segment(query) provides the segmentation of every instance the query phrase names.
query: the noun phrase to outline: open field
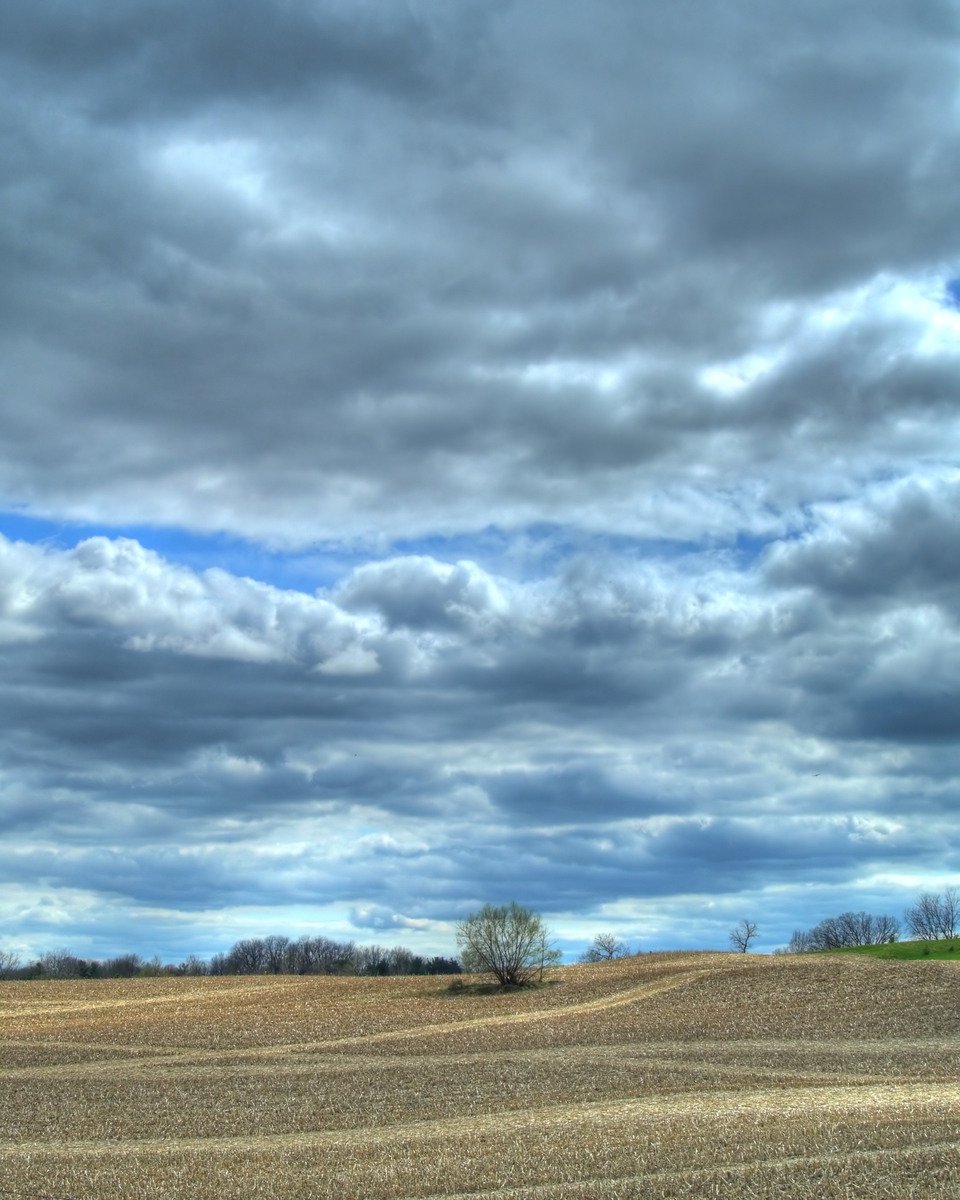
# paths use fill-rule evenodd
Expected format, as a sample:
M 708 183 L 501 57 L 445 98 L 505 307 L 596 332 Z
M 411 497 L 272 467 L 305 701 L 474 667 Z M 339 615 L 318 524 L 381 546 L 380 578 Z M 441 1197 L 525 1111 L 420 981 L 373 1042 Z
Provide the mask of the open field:
M 456 995 L 435 978 L 276 977 L 0 983 L 0 1198 L 315 1198 L 474 1197 L 561 1200 L 679 1197 L 803 1197 L 954 1198 L 960 1194 L 960 966 L 949 961 L 883 962 L 857 955 L 778 957 L 674 953 L 562 969 L 554 986 L 513 994 Z

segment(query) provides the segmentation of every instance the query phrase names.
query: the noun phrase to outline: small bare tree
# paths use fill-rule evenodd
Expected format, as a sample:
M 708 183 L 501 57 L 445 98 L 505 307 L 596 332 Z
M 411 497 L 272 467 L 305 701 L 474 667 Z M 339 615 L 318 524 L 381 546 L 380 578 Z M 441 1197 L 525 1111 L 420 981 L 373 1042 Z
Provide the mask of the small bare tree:
M 758 926 L 756 922 L 742 918 L 730 932 L 729 939 L 731 947 L 736 951 L 744 953 L 748 951 L 750 944 L 758 935 Z
M 886 914 L 875 916 L 874 937 L 874 944 L 880 944 L 893 943 L 899 940 L 901 932 L 901 924 L 897 918 Z
M 513 902 L 499 907 L 488 904 L 458 924 L 456 934 L 464 969 L 470 973 L 488 973 L 493 975 L 502 986 L 520 986 L 532 983 L 538 974 L 542 978 L 544 968 L 560 961 L 560 951 L 551 946 L 549 932 L 540 915 Z
M 953 886 L 940 893 L 924 893 L 919 896 L 915 904 L 907 908 L 905 914 L 906 922 L 911 933 L 917 939 L 934 940 L 952 938 L 957 936 L 960 925 L 960 891 Z
M 613 933 L 601 933 L 596 936 L 588 949 L 581 954 L 579 962 L 590 963 L 610 960 L 626 956 L 629 952 L 628 946 Z
M 40 957 L 39 962 L 42 977 L 53 979 L 68 979 L 81 977 L 86 966 L 85 962 L 76 957 L 67 948 L 44 952 Z
M 187 976 L 204 976 L 211 973 L 209 965 L 206 961 L 196 954 L 191 954 L 179 964 L 177 970 L 179 974 Z
M 0 979 L 4 979 L 11 978 L 16 972 L 20 966 L 20 960 L 18 955 L 12 951 L 0 949 Z

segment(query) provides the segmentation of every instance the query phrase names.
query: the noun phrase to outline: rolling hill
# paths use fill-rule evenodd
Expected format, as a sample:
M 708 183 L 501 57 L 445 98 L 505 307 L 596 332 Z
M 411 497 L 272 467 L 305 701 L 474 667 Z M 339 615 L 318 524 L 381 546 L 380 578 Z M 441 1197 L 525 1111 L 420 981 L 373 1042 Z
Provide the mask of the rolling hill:
M 540 989 L 482 996 L 449 989 L 450 979 L 290 977 L 180 978 L 0 984 L 0 1196 L 85 1200 L 152 1197 L 394 1200 L 398 1197 L 557 1200 L 642 1197 L 956 1197 L 960 1187 L 960 965 L 941 961 L 884 962 L 865 955 L 766 956 L 680 953 L 642 955 L 609 963 L 562 968 Z

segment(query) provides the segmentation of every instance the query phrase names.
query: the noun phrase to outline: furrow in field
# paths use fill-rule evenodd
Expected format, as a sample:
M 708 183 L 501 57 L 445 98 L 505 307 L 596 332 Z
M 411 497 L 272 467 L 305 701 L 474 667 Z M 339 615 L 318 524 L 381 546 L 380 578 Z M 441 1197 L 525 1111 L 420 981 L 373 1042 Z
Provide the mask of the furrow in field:
M 561 1062 L 567 1069 L 579 1064 L 582 1068 L 599 1067 L 612 1061 L 622 1068 L 628 1065 L 639 1074 L 652 1068 L 667 1069 L 678 1074 L 762 1078 L 812 1086 L 839 1082 L 862 1085 L 887 1082 L 889 1075 L 877 1073 L 774 1067 L 725 1061 L 705 1056 L 697 1062 L 662 1054 L 638 1053 L 635 1047 L 618 1045 L 482 1052 L 468 1055 L 384 1055 L 312 1056 L 302 1060 L 291 1056 L 282 1064 L 285 1075 L 316 1077 L 371 1072 L 408 1071 L 438 1067 L 458 1071 L 499 1062 L 515 1064 L 519 1061 L 544 1067 Z M 235 1063 L 180 1062 L 173 1051 L 170 1059 L 159 1063 L 136 1056 L 100 1061 L 73 1062 L 5 1068 L 5 1078 L 25 1082 L 37 1079 L 75 1077 L 121 1072 L 125 1080 L 148 1074 L 161 1065 L 165 1081 L 207 1079 L 221 1071 L 232 1075 L 239 1069 L 247 1077 L 276 1075 L 276 1061 Z
M 196 1151 L 206 1154 L 307 1149 L 314 1147 L 442 1139 L 508 1131 L 515 1135 L 527 1129 L 540 1135 L 546 1130 L 555 1135 L 617 1123 L 667 1121 L 676 1119 L 723 1120 L 755 1116 L 784 1118 L 809 1116 L 811 1111 L 826 1114 L 888 1115 L 908 1108 L 911 1114 L 941 1115 L 952 1110 L 960 1117 L 960 1084 L 911 1083 L 860 1086 L 805 1087 L 791 1089 L 767 1088 L 750 1091 L 699 1092 L 611 1101 L 582 1102 L 497 1113 L 337 1130 L 208 1138 L 31 1141 L 0 1147 L 0 1160 L 23 1156 L 158 1155 Z
M 85 1052 L 95 1056 L 110 1053 L 129 1056 L 131 1062 L 161 1054 L 174 1056 L 182 1052 L 183 1047 L 171 1044 L 164 1045 L 160 1044 L 114 1043 L 94 1041 L 59 1039 L 53 1040 L 47 1035 L 43 1037 L 27 1038 L 1 1038 L 0 1049 L 16 1049 L 58 1051 L 74 1051 Z
M 960 1145 L 955 1142 L 941 1142 L 907 1147 L 869 1148 L 809 1155 L 759 1159 L 738 1163 L 718 1164 L 710 1167 L 650 1172 L 552 1184 L 536 1184 L 490 1190 L 452 1193 L 446 1192 L 423 1196 L 418 1200 L 563 1200 L 596 1197 L 603 1200 L 614 1186 L 633 1185 L 649 1187 L 674 1180 L 708 1182 L 717 1176 L 747 1176 L 753 1173 L 787 1169 L 800 1169 L 839 1163 L 869 1162 L 894 1157 L 917 1158 L 934 1154 L 949 1154 L 954 1158 L 956 1167 L 960 1172 Z
M 215 1062 L 225 1064 L 235 1060 L 271 1059 L 304 1053 L 318 1054 L 358 1046 L 434 1037 L 446 1034 L 491 1027 L 522 1024 L 587 1014 L 628 1005 L 679 987 L 713 972 L 706 970 L 694 970 L 646 983 L 597 999 L 549 1008 L 506 1014 L 497 1014 L 463 1020 L 422 1025 L 303 1043 L 287 1043 L 257 1047 L 198 1050 L 185 1050 L 137 1058 L 136 1065 L 140 1068 L 148 1066 L 170 1066 Z M 114 1059 L 106 1062 L 71 1064 L 33 1068 L 38 1072 L 47 1072 L 52 1074 L 112 1072 L 130 1063 Z
M 101 1012 L 105 1010 L 184 1003 L 196 998 L 211 998 L 211 991 L 205 987 L 186 991 L 148 996 L 129 996 L 109 999 L 98 998 L 70 1001 L 57 1001 L 29 1006 L 0 1008 L 0 1020 L 28 1017 L 58 1015 L 74 1015 L 85 1012 Z M 224 998 L 231 998 L 263 990 L 264 982 L 231 988 Z M 296 983 L 290 982 L 286 987 L 295 987 Z M 273 984 L 277 988 L 282 988 L 285 984 Z

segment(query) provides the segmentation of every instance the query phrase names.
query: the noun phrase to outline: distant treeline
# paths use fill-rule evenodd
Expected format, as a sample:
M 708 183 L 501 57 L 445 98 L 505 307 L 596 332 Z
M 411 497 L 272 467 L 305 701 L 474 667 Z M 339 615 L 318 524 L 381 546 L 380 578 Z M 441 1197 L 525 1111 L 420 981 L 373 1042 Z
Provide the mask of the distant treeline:
M 890 943 L 899 940 L 901 929 L 900 921 L 893 916 L 869 914 L 862 912 L 846 912 L 824 919 L 811 929 L 794 931 L 786 949 L 791 953 L 800 953 Z
M 10 952 L 0 951 L 0 978 L 38 979 L 121 978 L 160 976 L 252 975 L 256 974 L 397 976 L 461 974 L 462 968 L 458 960 L 440 956 L 424 957 L 404 947 L 359 946 L 352 942 L 338 942 L 322 936 L 292 939 L 281 934 L 266 937 L 241 939 L 225 953 L 215 954 L 209 961 L 193 954 L 178 964 L 164 963 L 158 958 L 144 960 L 139 954 L 129 953 L 102 960 L 80 958 L 65 950 L 47 952 L 31 963 L 24 964 Z
M 785 949 L 786 953 L 799 953 L 892 943 L 900 939 L 902 924 L 895 916 L 875 915 L 861 911 L 843 913 L 823 920 L 811 929 L 795 931 Z M 948 887 L 943 893 L 924 892 L 905 912 L 904 917 L 910 936 L 920 940 L 955 939 L 960 931 L 960 890 Z

